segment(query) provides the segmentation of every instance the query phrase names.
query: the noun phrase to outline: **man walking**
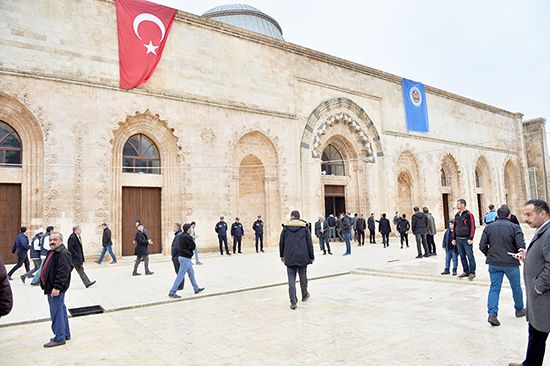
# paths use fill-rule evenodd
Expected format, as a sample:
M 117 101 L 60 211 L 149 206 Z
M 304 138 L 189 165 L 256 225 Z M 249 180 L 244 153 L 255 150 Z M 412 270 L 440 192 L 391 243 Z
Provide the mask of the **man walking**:
M 255 245 L 256 251 L 258 254 L 258 250 L 259 248 L 261 252 L 264 252 L 263 247 L 264 222 L 262 220 L 262 216 L 258 214 L 257 220 L 255 221 L 253 225 L 253 229 L 255 233 Z
M 327 222 L 322 215 L 320 216 L 318 221 L 315 224 L 315 234 L 319 240 L 320 249 L 323 253 L 323 255 L 326 255 L 328 250 L 329 255 L 332 255 L 330 247 L 329 236 L 329 227 Z
M 314 260 L 314 253 L 311 235 L 306 222 L 300 219 L 300 212 L 295 210 L 291 214 L 291 220 L 283 226 L 280 238 L 279 247 L 281 261 L 286 265 L 287 269 L 290 303 L 290 307 L 293 311 L 297 308 L 296 285 L 296 274 L 298 273 L 300 280 L 301 293 L 303 302 L 307 301 L 310 296 L 307 285 L 307 265 L 312 264 Z M 351 237 L 351 222 L 350 224 L 350 235 Z
M 26 273 L 20 277 L 24 284 L 27 278 L 32 278 L 37 271 L 39 271 L 42 262 L 40 257 L 41 247 L 40 247 L 43 234 L 41 228 L 35 231 L 35 235 L 31 240 L 29 245 L 30 253 L 30 258 L 33 262 L 34 268 Z
M 216 224 L 215 228 L 215 232 L 216 232 L 218 236 L 219 246 L 220 255 L 224 255 L 222 244 L 225 244 L 225 254 L 230 255 L 228 247 L 227 231 L 228 227 L 226 222 L 224 220 L 224 216 L 220 216 L 220 221 Z
M 82 244 L 81 237 L 81 229 L 78 225 L 72 228 L 72 232 L 73 231 L 68 240 L 68 250 L 71 255 L 71 263 L 73 267 L 77 272 L 86 288 L 88 288 L 97 282 L 95 281 L 90 281 L 84 270 L 83 265 L 85 261 Z
M 240 221 L 238 217 L 236 217 L 235 222 L 232 224 L 230 233 L 233 239 L 233 254 L 236 254 L 236 250 L 238 249 L 238 254 L 242 254 L 241 248 L 242 238 L 244 235 L 244 228 Z
M 346 245 L 346 252 L 342 255 L 346 256 L 351 254 L 351 240 L 352 232 L 351 234 L 352 228 L 352 222 L 351 218 L 344 213 L 342 213 L 340 221 L 341 230 L 340 234 Z
M 366 221 L 364 219 L 362 214 L 359 214 L 359 218 L 357 220 L 356 224 L 358 239 L 358 245 L 360 246 L 364 246 L 365 240 Z
M 493 326 L 499 326 L 498 312 L 499 297 L 504 274 L 507 277 L 512 289 L 516 317 L 524 317 L 526 313 L 524 306 L 521 285 L 520 261 L 507 253 L 518 253 L 521 249 L 525 249 L 524 236 L 519 226 L 510 222 L 509 219 L 511 213 L 508 207 L 503 206 L 499 208 L 497 212 L 498 220 L 492 224 L 485 227 L 479 246 L 479 249 L 485 254 L 491 283 L 488 298 L 488 322 Z
M 397 226 L 397 225 L 400 219 L 399 213 L 400 212 L 396 211 L 393 218 L 392 222 L 396 230 L 396 237 L 398 233 Z
M 429 257 L 430 252 L 428 246 L 427 239 L 427 235 L 429 223 L 428 217 L 423 212 L 422 213 L 417 205 L 413 209 L 414 213 L 412 216 L 411 224 L 413 233 L 415 236 L 417 246 L 417 250 L 418 254 L 416 258 L 422 258 L 422 248 L 424 248 L 424 257 Z
M 423 207 L 423 211 L 426 215 L 428 218 L 428 228 L 426 237 L 429 251 L 429 255 L 433 255 L 433 256 L 437 255 L 436 252 L 436 246 L 434 238 L 437 233 L 437 230 L 434 217 L 433 216 L 429 211 L 427 207 Z
M 529 338 L 526 359 L 522 364 L 511 363 L 510 366 L 543 366 L 546 342 L 550 329 L 550 209 L 547 202 L 538 199 L 534 199 L 527 202 L 523 210 L 526 223 L 532 228 L 536 228 L 533 238 L 527 250 L 521 250 L 518 256 L 519 259 L 524 261 L 524 276 L 527 304 L 527 318 L 529 325 Z
M 376 244 L 375 237 L 376 228 L 375 227 L 376 223 L 375 220 L 374 213 L 371 213 L 370 217 L 368 218 L 367 222 L 369 233 L 369 243 L 372 244 Z
M 389 235 L 391 232 L 391 226 L 390 221 L 386 218 L 386 214 L 384 213 L 383 212 L 379 221 L 379 232 L 381 233 L 384 247 L 385 248 L 389 246 Z
M 54 336 L 48 343 L 44 344 L 44 348 L 49 348 L 64 345 L 71 337 L 69 326 L 67 310 L 65 304 L 65 294 L 70 285 L 71 275 L 71 255 L 63 244 L 63 238 L 60 232 L 51 232 L 49 244 L 50 249 L 43 265 L 40 275 L 40 285 L 48 299 L 52 324 L 52 329 Z
M 355 213 L 352 219 L 353 231 L 353 240 L 359 243 L 358 236 L 357 222 L 358 218 L 358 214 L 356 213 Z
M 199 249 L 197 244 L 196 243 L 196 238 L 198 238 L 198 235 L 196 229 L 196 225 L 195 221 L 192 221 L 190 225 L 190 235 L 195 243 L 194 256 L 196 265 L 202 265 L 202 262 L 200 261 L 199 254 Z
M 457 246 L 457 247 L 463 268 L 463 273 L 457 277 L 461 278 L 467 277 L 471 281 L 475 278 L 476 264 L 473 249 L 473 241 L 475 233 L 475 221 L 472 213 L 466 209 L 466 201 L 460 198 L 457 202 L 457 207 L 458 211 L 455 217 L 454 222 L 453 239 L 452 243 Z
M 117 263 L 116 257 L 113 251 L 112 246 L 113 245 L 111 237 L 111 231 L 107 224 L 108 223 L 102 223 L 103 232 L 102 235 L 102 244 L 103 248 L 99 258 L 97 262 L 95 263 L 101 264 L 108 250 L 112 260 L 109 264 L 113 264 Z
M 407 248 L 409 247 L 408 236 L 408 232 L 410 229 L 410 224 L 408 220 L 406 218 L 406 214 L 402 214 L 402 216 L 397 222 L 397 231 L 399 232 L 400 236 L 401 249 L 403 249 L 403 244 L 405 243 Z
M 52 227 L 54 226 L 50 226 L 46 227 L 46 232 L 43 236 L 40 243 L 40 250 L 41 266 L 37 272 L 35 274 L 32 281 L 31 280 L 31 285 L 36 286 L 40 285 L 39 284 L 40 275 L 42 268 L 42 267 L 47 256 L 50 248 L 49 245 L 49 237 L 54 228 Z
M 7 272 L 2 258 L 0 255 L 0 317 L 4 316 L 10 313 L 12 309 L 13 305 L 13 296 L 10 284 L 7 276 Z
M 174 268 L 177 276 L 178 272 L 179 274 L 180 265 L 178 257 L 179 257 L 179 241 L 182 234 L 183 233 L 181 223 L 174 223 L 173 227 L 174 233 L 174 237 L 171 246 L 171 257 Z M 183 290 L 184 284 L 184 278 L 181 282 L 177 289 L 178 290 Z
M 30 264 L 28 258 L 29 240 L 25 233 L 27 229 L 25 226 L 22 226 L 19 233 L 16 238 L 12 246 L 12 254 L 17 254 L 18 261 L 16 265 L 8 272 L 8 278 L 11 282 L 13 273 L 19 269 L 24 263 L 26 273 L 30 272 Z
M 134 266 L 132 275 L 137 276 L 142 275 L 137 271 L 140 263 L 143 260 L 145 268 L 145 275 L 151 275 L 155 273 L 149 270 L 148 246 L 151 242 L 147 235 L 144 231 L 144 227 L 142 224 L 138 224 L 136 233 L 134 239 L 136 243 L 135 254 L 136 252 L 136 258 Z

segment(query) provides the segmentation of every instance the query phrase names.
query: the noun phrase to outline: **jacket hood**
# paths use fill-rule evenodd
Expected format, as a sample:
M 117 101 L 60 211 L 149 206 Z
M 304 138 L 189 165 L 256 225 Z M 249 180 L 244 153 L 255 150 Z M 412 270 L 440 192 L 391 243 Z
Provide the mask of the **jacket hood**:
M 295 219 L 288 221 L 284 226 L 284 228 L 293 232 L 295 232 L 304 228 L 307 227 L 307 223 L 305 221 L 299 219 Z

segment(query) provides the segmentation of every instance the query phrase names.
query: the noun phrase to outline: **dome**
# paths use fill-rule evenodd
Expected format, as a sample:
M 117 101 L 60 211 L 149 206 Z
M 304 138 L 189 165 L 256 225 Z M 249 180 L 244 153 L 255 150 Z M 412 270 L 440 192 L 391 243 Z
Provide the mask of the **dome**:
M 275 19 L 255 8 L 254 7 L 242 4 L 235 4 L 231 5 L 224 5 L 213 8 L 205 12 L 202 16 L 211 19 L 264 35 L 279 40 L 284 40 L 281 27 Z

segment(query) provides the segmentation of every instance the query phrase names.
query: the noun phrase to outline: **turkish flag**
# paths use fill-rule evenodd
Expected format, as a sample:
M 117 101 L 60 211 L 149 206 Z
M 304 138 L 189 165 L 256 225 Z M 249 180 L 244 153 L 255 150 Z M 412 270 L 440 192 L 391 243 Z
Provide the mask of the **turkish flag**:
M 142 0 L 116 0 L 116 7 L 118 38 L 120 78 L 120 88 L 129 90 L 146 82 L 152 75 L 160 61 L 169 32 L 178 10 Z

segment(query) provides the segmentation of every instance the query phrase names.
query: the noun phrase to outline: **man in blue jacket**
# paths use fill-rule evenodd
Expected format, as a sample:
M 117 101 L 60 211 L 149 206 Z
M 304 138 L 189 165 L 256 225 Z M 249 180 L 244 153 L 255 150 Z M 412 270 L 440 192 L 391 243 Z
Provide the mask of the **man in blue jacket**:
M 20 228 L 20 232 L 17 236 L 13 244 L 12 249 L 12 254 L 17 254 L 18 260 L 16 265 L 9 271 L 8 275 L 8 279 L 12 281 L 12 276 L 15 271 L 17 271 L 24 263 L 26 272 L 29 272 L 30 268 L 30 264 L 28 258 L 29 242 L 28 238 L 25 233 L 27 229 L 24 225 Z
M 233 239 L 233 254 L 236 254 L 238 248 L 238 254 L 242 254 L 241 248 L 242 238 L 244 235 L 244 228 L 242 224 L 240 222 L 238 217 L 236 217 L 235 222 L 232 224 L 231 229 L 231 235 Z

